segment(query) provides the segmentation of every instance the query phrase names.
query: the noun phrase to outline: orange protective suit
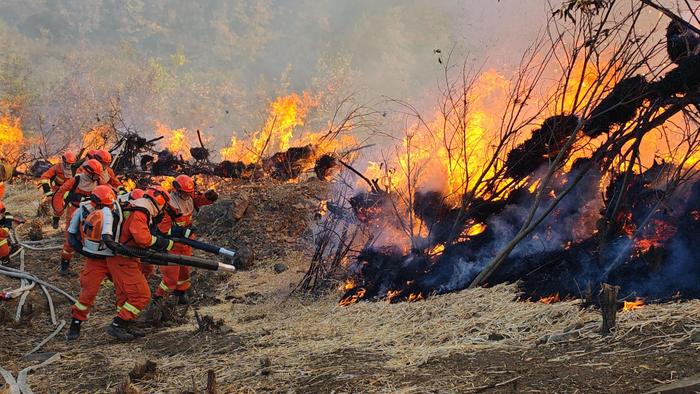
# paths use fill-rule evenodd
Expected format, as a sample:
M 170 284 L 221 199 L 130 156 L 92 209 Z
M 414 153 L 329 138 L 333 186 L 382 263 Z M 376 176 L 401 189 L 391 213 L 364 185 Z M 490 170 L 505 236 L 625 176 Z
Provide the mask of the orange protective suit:
M 100 289 L 101 284 L 105 278 L 112 279 L 107 263 L 106 257 L 91 253 L 90 245 L 98 245 L 102 237 L 104 217 L 105 213 L 111 215 L 111 210 L 97 210 L 91 209 L 91 204 L 85 204 L 75 213 L 76 217 L 72 219 L 71 223 L 76 222 L 83 246 L 83 250 L 86 257 L 85 265 L 80 274 L 81 291 L 77 301 L 71 308 L 71 314 L 73 318 L 82 321 L 87 320 L 92 306 Z M 126 295 L 115 285 L 116 304 L 119 311 L 126 300 Z M 73 232 L 77 230 L 71 225 L 68 232 Z
M 62 260 L 69 261 L 71 260 L 74 252 L 68 240 L 68 228 L 72 217 L 83 199 L 88 198 L 93 190 L 97 186 L 97 182 L 93 181 L 86 173 L 81 173 L 68 180 L 57 190 L 52 199 L 52 204 L 54 212 L 54 216 L 59 217 L 65 214 L 65 229 L 64 233 L 65 237 L 64 245 L 60 255 Z
M 170 195 L 170 205 L 158 226 L 159 231 L 164 234 L 170 234 L 173 225 L 183 228 L 191 227 L 192 223 L 192 218 L 196 210 L 204 206 L 212 204 L 214 201 L 209 200 L 202 193 L 197 193 L 192 197 L 187 196 L 183 197 L 180 193 L 174 192 Z M 190 267 L 174 265 L 172 266 L 163 266 L 159 267 L 163 279 L 156 290 L 156 296 L 163 296 L 171 293 L 174 291 L 187 291 L 190 286 Z M 175 255 L 192 256 L 192 248 L 187 245 L 176 243 L 170 253 Z M 194 234 L 189 236 L 194 240 Z
M 126 300 L 118 314 L 119 318 L 126 321 L 133 321 L 147 305 L 150 300 L 151 292 L 144 275 L 141 271 L 141 263 L 139 258 L 120 256 L 107 257 L 107 265 L 116 287 L 125 294 Z M 119 238 L 120 244 L 142 248 L 150 248 L 158 242 L 158 238 L 152 235 L 150 231 L 151 218 L 157 214 L 157 210 L 153 204 L 144 197 L 131 202 L 130 208 L 125 209 L 124 218 L 121 224 L 121 232 Z
M 43 190 L 45 196 L 49 196 L 56 192 L 68 179 L 72 177 L 72 169 L 63 163 L 59 163 L 54 165 L 41 175 L 39 183 Z

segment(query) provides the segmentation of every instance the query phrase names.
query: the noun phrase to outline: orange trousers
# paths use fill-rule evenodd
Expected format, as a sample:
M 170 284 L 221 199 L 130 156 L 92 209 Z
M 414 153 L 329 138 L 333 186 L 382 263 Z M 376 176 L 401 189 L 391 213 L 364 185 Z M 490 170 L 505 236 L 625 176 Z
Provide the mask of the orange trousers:
M 87 257 L 84 267 L 80 274 L 80 279 L 81 291 L 77 301 L 71 308 L 71 314 L 73 318 L 82 321 L 87 320 L 92 306 L 100 289 L 102 281 L 106 278 L 112 279 L 107 264 L 106 259 L 91 258 Z M 126 301 L 126 295 L 115 285 L 116 306 L 119 310 Z
M 60 254 L 61 259 L 64 260 L 71 261 L 74 253 L 74 251 L 70 244 L 68 240 L 68 229 L 71 219 L 77 208 L 70 203 L 65 210 L 64 244 Z
M 162 281 L 156 291 L 156 296 L 164 296 L 176 291 L 185 291 L 189 289 L 190 285 L 190 267 L 174 265 L 175 266 L 160 266 L 160 272 L 162 277 Z M 192 249 L 188 246 L 176 244 L 169 254 L 188 256 L 192 256 Z
M 141 264 L 138 259 L 121 256 L 107 257 L 107 267 L 112 277 L 116 291 L 122 292 L 125 300 L 117 316 L 122 319 L 128 321 L 134 320 L 149 303 L 151 295 L 150 289 L 144 275 L 141 271 Z

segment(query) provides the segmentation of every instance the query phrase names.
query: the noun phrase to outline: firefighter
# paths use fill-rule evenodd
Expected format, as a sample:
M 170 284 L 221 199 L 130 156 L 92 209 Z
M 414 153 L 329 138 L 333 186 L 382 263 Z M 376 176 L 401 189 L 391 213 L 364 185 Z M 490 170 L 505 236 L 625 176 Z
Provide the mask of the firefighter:
M 136 188 L 130 192 L 121 194 L 117 197 L 117 201 L 123 206 L 127 206 L 129 202 L 140 198 L 144 197 L 145 193 L 142 189 Z
M 72 216 L 68 230 L 69 241 L 74 250 L 82 254 L 86 257 L 85 265 L 80 274 L 81 291 L 77 301 L 71 308 L 72 321 L 66 337 L 67 340 L 77 340 L 80 335 L 81 324 L 88 319 L 88 315 L 100 288 L 101 284 L 105 278 L 111 279 L 107 266 L 106 258 L 115 254 L 102 243 L 102 234 L 113 234 L 113 209 L 119 214 L 119 206 L 115 204 L 116 200 L 115 194 L 109 186 L 101 185 L 96 187 L 91 194 L 89 200 L 82 203 Z M 117 304 L 118 308 L 125 302 L 123 294 L 115 286 Z
M 40 178 L 39 185 L 41 187 L 45 197 L 45 201 L 42 205 L 46 203 L 50 204 L 51 198 L 58 188 L 68 179 L 74 176 L 74 166 L 77 160 L 76 154 L 70 151 L 66 151 L 61 157 L 61 163 L 55 164 L 42 174 Z M 56 221 L 57 217 L 53 219 Z
M 14 251 L 16 245 L 13 244 L 10 232 L 14 223 L 22 223 L 18 220 L 13 217 L 13 216 L 6 212 L 6 208 L 4 203 L 0 200 L 0 261 L 7 261 L 9 257 Z
M 155 250 L 166 251 L 172 249 L 174 242 L 163 237 L 150 234 L 150 227 L 154 219 L 159 216 L 169 200 L 169 194 L 161 186 L 154 186 L 147 189 L 144 197 L 133 201 L 123 212 L 123 218 L 118 226 L 117 236 L 116 240 L 109 235 L 103 237 L 104 242 L 109 246 L 116 249 L 115 241 L 122 245 L 140 248 L 150 248 Z M 107 265 L 113 279 L 116 288 L 124 293 L 126 299 L 117 315 L 107 329 L 108 334 L 122 341 L 134 340 L 137 336 L 130 329 L 133 322 L 147 305 L 150 299 L 151 293 L 145 277 L 141 272 L 140 258 L 116 255 L 107 257 Z
M 73 255 L 73 250 L 70 245 L 67 231 L 73 214 L 79 206 L 83 199 L 87 199 L 98 184 L 102 171 L 102 165 L 94 159 L 90 159 L 83 163 L 80 170 L 75 177 L 69 179 L 59 188 L 52 198 L 52 204 L 54 212 L 54 228 L 57 228 L 58 218 L 65 214 L 66 221 L 65 226 L 65 240 L 63 248 L 60 255 L 61 261 L 59 271 L 60 275 L 68 275 L 70 262 Z
M 103 165 L 103 170 L 100 181 L 100 184 L 107 185 L 111 186 L 121 194 L 126 193 L 126 190 L 122 184 L 117 178 L 116 175 L 110 166 L 112 162 L 112 158 L 111 154 L 107 151 L 103 149 L 100 149 L 92 152 L 92 156 Z
M 5 190 L 5 186 L 4 182 L 11 179 L 14 172 L 13 167 L 9 164 L 1 160 L 0 161 L 0 199 L 4 198 Z
M 203 206 L 213 204 L 218 198 L 218 194 L 211 189 L 202 194 L 196 192 L 194 179 L 186 175 L 178 175 L 173 182 L 173 190 L 168 206 L 162 220 L 158 225 L 158 229 L 161 233 L 181 236 L 194 239 L 192 232 L 192 215 Z M 157 289 L 154 298 L 154 304 L 162 303 L 163 298 L 171 294 L 177 297 L 179 304 L 188 304 L 187 291 L 190 286 L 190 267 L 173 265 L 160 267 L 162 279 Z M 192 249 L 189 245 L 177 244 L 170 253 L 179 255 L 192 256 Z

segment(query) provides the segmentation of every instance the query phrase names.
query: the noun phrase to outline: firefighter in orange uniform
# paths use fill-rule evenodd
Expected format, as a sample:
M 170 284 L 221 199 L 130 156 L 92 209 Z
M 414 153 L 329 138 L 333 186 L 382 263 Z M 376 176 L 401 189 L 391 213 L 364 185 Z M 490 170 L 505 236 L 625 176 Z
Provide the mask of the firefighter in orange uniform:
M 11 238 L 10 231 L 14 223 L 17 222 L 14 217 L 6 212 L 6 208 L 3 202 L 0 200 L 0 261 L 7 261 L 10 255 L 13 251 L 12 239 Z
M 126 300 L 118 314 L 107 328 L 107 333 L 116 338 L 123 341 L 134 340 L 137 336 L 130 327 L 133 322 L 147 305 L 150 299 L 151 293 L 147 282 L 141 271 L 141 263 L 139 258 L 116 255 L 107 259 L 107 265 L 117 289 L 125 294 Z M 161 186 L 154 186 L 147 189 L 144 197 L 131 201 L 130 205 L 123 210 L 123 219 L 118 227 L 117 241 L 122 245 L 140 248 L 148 248 L 165 251 L 172 249 L 174 243 L 164 237 L 151 235 L 150 228 L 154 219 L 159 216 L 169 199 L 168 193 Z M 102 239 L 109 246 L 114 244 L 115 240 L 108 235 Z
M 73 176 L 73 170 L 72 166 L 76 163 L 77 159 L 76 155 L 72 152 L 68 151 L 62 155 L 61 163 L 55 164 L 41 175 L 39 183 L 46 197 L 51 197 L 56 191 L 67 180 Z
M 203 206 L 213 204 L 218 198 L 218 194 L 211 189 L 204 193 L 196 193 L 194 180 L 186 175 L 178 175 L 173 182 L 173 190 L 168 207 L 161 221 L 158 225 L 158 230 L 164 234 L 171 234 L 194 239 L 191 229 L 193 214 Z M 178 297 L 179 304 L 188 304 L 187 291 L 190 286 L 190 267 L 175 265 L 171 266 L 160 266 L 162 280 L 157 289 L 154 299 L 154 303 L 161 303 L 163 297 L 172 294 Z M 177 244 L 170 253 L 179 255 L 192 256 L 192 249 L 189 245 Z
M 126 190 L 116 176 L 116 175 L 110 166 L 112 162 L 112 157 L 110 153 L 103 149 L 101 149 L 94 152 L 93 157 L 103 165 L 103 172 L 100 180 L 100 184 L 108 185 L 119 191 L 121 193 L 126 193 Z
M 65 240 L 63 248 L 61 252 L 61 260 L 59 272 L 62 275 L 68 275 L 70 262 L 73 255 L 73 250 L 70 245 L 67 231 L 73 214 L 78 208 L 83 199 L 87 199 L 98 184 L 102 171 L 102 165 L 96 160 L 91 159 L 84 162 L 81 167 L 81 171 L 74 177 L 68 180 L 57 190 L 52 199 L 52 204 L 54 212 L 54 218 L 58 218 L 65 214 L 66 221 L 65 226 Z
M 61 163 L 55 164 L 42 174 L 40 178 L 39 185 L 41 187 L 47 202 L 50 204 L 51 197 L 63 184 L 68 179 L 74 176 L 74 172 L 73 167 L 78 159 L 72 151 L 66 151 L 61 158 Z M 57 227 L 59 218 L 54 217 L 54 226 Z
M 120 212 L 119 206 L 115 204 L 116 198 L 115 194 L 109 186 L 99 185 L 92 191 L 89 201 L 83 202 L 73 215 L 68 230 L 68 234 L 71 246 L 86 257 L 85 265 L 80 274 L 81 291 L 77 301 L 71 308 L 72 321 L 66 337 L 69 341 L 79 339 L 82 322 L 87 320 L 90 310 L 99 291 L 102 281 L 106 278 L 111 278 L 107 267 L 106 258 L 115 254 L 102 243 L 102 234 L 113 234 L 114 215 L 113 210 Z M 118 308 L 125 302 L 123 294 L 117 291 L 116 299 Z
M 0 199 L 4 198 L 5 190 L 5 186 L 4 182 L 11 179 L 14 172 L 14 170 L 11 165 L 0 160 Z

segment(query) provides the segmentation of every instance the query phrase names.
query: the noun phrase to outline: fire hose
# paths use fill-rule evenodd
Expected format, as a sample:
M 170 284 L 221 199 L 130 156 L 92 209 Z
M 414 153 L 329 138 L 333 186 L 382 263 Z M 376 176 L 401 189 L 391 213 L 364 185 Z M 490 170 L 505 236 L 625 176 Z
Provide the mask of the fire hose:
M 216 271 L 220 270 L 235 273 L 236 269 L 233 265 L 216 262 L 192 256 L 186 256 L 164 253 L 151 250 L 128 246 L 120 244 L 112 240 L 105 240 L 106 245 L 111 249 L 120 254 L 125 256 L 138 258 L 147 263 L 158 265 L 181 265 L 210 270 Z
M 227 258 L 232 259 L 237 255 L 236 251 L 227 249 L 222 247 L 187 238 L 177 237 L 166 237 L 169 239 L 177 243 L 184 244 L 196 249 L 227 257 Z

